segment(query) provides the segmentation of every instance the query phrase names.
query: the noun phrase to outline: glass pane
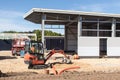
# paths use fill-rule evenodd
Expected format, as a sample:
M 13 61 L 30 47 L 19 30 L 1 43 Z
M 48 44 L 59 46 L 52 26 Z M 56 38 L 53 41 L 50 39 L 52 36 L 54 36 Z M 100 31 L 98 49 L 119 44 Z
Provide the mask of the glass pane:
M 111 37 L 111 31 L 99 31 L 99 36 L 102 37 Z
M 106 30 L 111 30 L 112 23 L 99 23 L 99 29 L 103 30 L 108 29 Z
M 97 23 L 95 22 L 83 22 L 82 25 L 82 29 L 97 29 Z
M 97 36 L 97 31 L 82 31 L 82 36 Z
M 120 30 L 120 23 L 116 23 L 116 30 Z
M 116 31 L 116 37 L 120 37 L 120 31 Z

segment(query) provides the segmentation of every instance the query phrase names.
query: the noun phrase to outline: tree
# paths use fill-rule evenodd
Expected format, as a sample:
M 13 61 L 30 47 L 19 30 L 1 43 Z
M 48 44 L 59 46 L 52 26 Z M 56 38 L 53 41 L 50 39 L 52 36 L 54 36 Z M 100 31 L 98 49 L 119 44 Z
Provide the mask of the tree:
M 5 31 L 2 33 L 19 33 L 16 31 Z
M 41 35 L 42 37 L 41 32 L 40 30 L 33 30 L 33 33 L 36 33 L 37 37 L 37 40 L 40 41 L 41 41 Z
M 51 30 L 47 31 L 49 30 L 45 30 L 45 36 L 62 36 L 62 34 L 50 31 Z M 36 33 L 38 40 L 41 41 L 42 33 L 42 31 L 40 30 L 34 30 L 33 33 Z

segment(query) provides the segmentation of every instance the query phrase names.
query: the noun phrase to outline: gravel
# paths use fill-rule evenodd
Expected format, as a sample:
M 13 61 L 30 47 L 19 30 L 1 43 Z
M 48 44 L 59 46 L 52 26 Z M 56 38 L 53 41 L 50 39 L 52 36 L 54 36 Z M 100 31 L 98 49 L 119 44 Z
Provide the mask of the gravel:
M 0 69 L 1 71 L 0 76 L 0 80 L 32 80 L 49 80 L 47 79 L 54 80 L 119 80 L 120 78 L 120 67 L 119 69 L 120 63 L 120 58 L 101 58 L 103 59 L 95 58 L 84 58 L 77 60 L 72 60 L 73 64 L 57 64 L 55 65 L 56 69 L 58 72 L 63 69 L 66 68 L 74 66 L 80 66 L 80 69 L 68 70 L 70 71 L 65 72 L 61 75 L 60 76 L 50 75 L 46 75 L 45 73 L 45 69 L 41 69 L 33 70 L 34 69 L 29 70 L 27 67 L 29 66 L 25 64 L 24 63 L 24 59 L 19 56 L 12 56 L 10 51 L 0 51 Z M 56 62 L 60 60 L 54 60 L 54 58 L 47 61 L 48 63 L 51 62 Z M 53 73 L 51 69 L 49 67 L 48 70 L 50 70 L 50 73 Z

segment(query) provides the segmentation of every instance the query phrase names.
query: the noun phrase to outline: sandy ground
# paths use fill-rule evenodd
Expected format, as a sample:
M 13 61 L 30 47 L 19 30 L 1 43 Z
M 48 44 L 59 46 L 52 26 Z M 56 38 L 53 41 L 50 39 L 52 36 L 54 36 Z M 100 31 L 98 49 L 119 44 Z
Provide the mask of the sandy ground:
M 26 67 L 28 67 L 28 65 L 24 64 L 24 59 L 19 57 L 15 57 L 11 56 L 11 52 L 9 51 L 0 51 L 0 70 L 8 76 L 9 75 L 13 75 L 9 77 L 1 77 L 0 80 L 28 80 L 26 79 L 33 80 L 31 79 L 38 80 L 48 80 L 49 76 L 51 79 L 52 80 L 83 80 L 119 80 L 120 78 L 120 58 L 101 58 L 103 59 L 95 58 L 88 58 L 84 59 L 84 58 L 77 60 L 72 60 L 73 64 L 57 64 L 55 65 L 56 69 L 58 72 L 63 69 L 66 68 L 74 66 L 80 66 L 80 69 L 76 69 L 65 72 L 61 75 L 60 76 L 48 75 L 45 74 L 45 69 L 30 70 Z M 52 57 L 53 59 L 48 60 L 48 62 L 57 62 L 60 60 L 52 60 L 55 59 L 53 58 L 59 55 L 56 55 Z M 50 73 L 53 73 L 51 69 L 49 67 Z M 35 76 L 31 76 L 31 74 L 33 75 Z M 17 75 L 17 79 L 16 77 Z M 41 75 L 43 76 L 40 76 Z

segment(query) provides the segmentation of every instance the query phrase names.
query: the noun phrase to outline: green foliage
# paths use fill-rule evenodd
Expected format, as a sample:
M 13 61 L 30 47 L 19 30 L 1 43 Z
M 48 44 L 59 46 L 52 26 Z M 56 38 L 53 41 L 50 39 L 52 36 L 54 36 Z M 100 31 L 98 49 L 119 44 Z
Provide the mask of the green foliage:
M 45 36 L 62 36 L 62 34 L 50 31 L 45 30 L 47 31 L 45 31 Z
M 2 33 L 17 33 L 19 32 L 13 31 L 5 31 Z
M 44 34 L 45 32 L 45 36 L 62 36 L 62 34 L 50 31 L 51 30 L 47 31 L 49 30 L 45 30 Z M 42 31 L 38 30 L 34 30 L 33 33 L 36 33 L 37 36 L 39 41 L 41 41 L 42 33 Z
M 41 31 L 39 30 L 34 30 L 33 33 L 36 33 L 37 37 L 37 40 L 40 41 L 41 41 L 41 36 L 42 38 Z

